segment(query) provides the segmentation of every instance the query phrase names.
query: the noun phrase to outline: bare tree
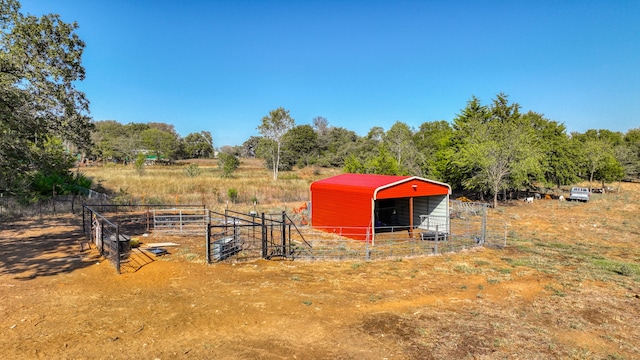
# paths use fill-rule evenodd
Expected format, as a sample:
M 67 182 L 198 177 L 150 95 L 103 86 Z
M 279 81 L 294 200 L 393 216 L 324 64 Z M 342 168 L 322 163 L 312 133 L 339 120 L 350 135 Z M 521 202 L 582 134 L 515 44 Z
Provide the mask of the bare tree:
M 317 116 L 312 120 L 313 124 L 313 127 L 319 136 L 322 136 L 326 134 L 329 128 L 329 124 L 327 119 L 326 118 L 321 116 Z
M 274 147 L 269 153 L 272 158 L 273 179 L 277 181 L 280 159 L 282 138 L 295 124 L 295 120 L 290 116 L 289 111 L 281 107 L 271 111 L 268 116 L 263 117 L 261 125 L 257 128 L 263 137 L 268 140 L 271 140 Z

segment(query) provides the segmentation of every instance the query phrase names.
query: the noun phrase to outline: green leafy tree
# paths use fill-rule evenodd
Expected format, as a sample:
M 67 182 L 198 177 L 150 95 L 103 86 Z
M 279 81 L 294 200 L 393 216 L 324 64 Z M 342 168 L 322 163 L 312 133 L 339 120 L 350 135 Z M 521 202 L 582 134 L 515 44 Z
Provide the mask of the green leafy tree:
M 91 142 L 90 133 L 92 125 L 88 116 L 88 102 L 84 94 L 75 88 L 76 83 L 86 77 L 81 62 L 85 43 L 76 35 L 77 23 L 64 23 L 57 14 L 38 17 L 20 14 L 20 2 L 10 0 L 0 0 L 0 119 L 0 187 L 18 193 L 31 191 L 35 186 L 32 181 L 34 172 L 46 171 L 47 165 L 41 155 L 48 152 L 44 147 L 55 138 L 79 151 L 88 151 Z
M 555 185 L 559 188 L 560 186 L 574 183 L 578 179 L 579 165 L 579 152 L 575 145 L 571 140 L 567 133 L 564 125 L 544 118 L 543 115 L 533 112 L 529 112 L 522 116 L 526 122 L 530 123 L 534 130 L 537 139 L 536 143 L 542 155 L 542 165 L 543 176 L 546 183 Z
M 493 205 L 497 208 L 497 198 L 500 191 L 510 188 L 528 184 L 532 178 L 537 178 L 541 171 L 541 157 L 540 152 L 536 145 L 536 137 L 532 127 L 520 114 L 518 104 L 509 104 L 507 96 L 499 93 L 488 108 L 478 107 L 479 102 L 474 99 L 468 103 L 468 107 L 462 112 L 470 117 L 457 117 L 456 125 L 465 130 L 466 136 L 460 139 L 457 163 L 471 175 L 462 181 L 465 188 L 486 191 L 493 195 Z
M 604 141 L 614 147 L 619 145 L 624 142 L 624 135 L 620 132 L 616 132 L 605 129 L 588 129 L 582 136 L 587 139 L 599 139 Z
M 210 132 L 206 131 L 200 131 L 202 132 L 188 134 L 182 141 L 185 154 L 190 158 L 209 158 L 213 157 L 214 153 L 213 140 Z
M 370 158 L 364 166 L 365 168 L 365 172 L 368 173 L 386 175 L 401 175 L 402 173 L 396 157 L 391 154 L 383 145 L 380 149 L 377 156 Z
M 615 148 L 616 157 L 623 167 L 625 172 L 625 178 L 628 180 L 635 180 L 640 179 L 640 128 L 630 130 L 625 134 L 623 143 Z
M 261 137 L 253 136 L 250 137 L 250 138 L 243 143 L 241 149 L 241 153 L 240 153 L 242 157 L 251 158 L 257 157 L 256 156 Z
M 393 155 L 399 171 L 406 173 L 416 174 L 421 175 L 421 157 L 413 141 L 413 131 L 407 124 L 397 121 L 385 134 L 383 138 L 383 142 L 389 153 Z
M 345 159 L 355 152 L 358 144 L 361 140 L 359 136 L 354 132 L 341 127 L 331 127 L 324 136 L 319 136 L 318 141 L 321 155 L 318 161 L 319 165 L 327 167 L 343 167 Z
M 197 157 L 211 156 L 213 152 L 211 137 L 208 132 L 195 133 L 182 140 L 176 132 L 173 125 L 162 123 L 131 123 L 123 125 L 113 120 L 95 122 L 96 128 L 92 135 L 95 145 L 92 149 L 92 154 L 105 161 L 110 160 L 125 163 L 135 161 L 138 153 L 150 153 L 159 157 L 170 160 L 187 156 L 186 152 L 189 151 Z
M 32 150 L 38 159 L 37 162 L 43 164 L 37 170 L 30 172 L 34 178 L 34 189 L 37 194 L 44 195 L 62 194 L 61 189 L 65 187 L 67 182 L 72 179 L 69 170 L 73 165 L 74 160 L 65 149 L 60 139 L 56 137 L 47 137 L 43 142 L 42 146 L 34 146 Z
M 624 177 L 624 167 L 616 157 L 616 148 L 624 145 L 624 135 L 618 132 L 614 132 L 603 129 L 597 130 L 591 129 L 582 134 L 577 133 L 573 134 L 573 138 L 579 150 L 582 170 L 581 175 L 589 181 L 591 188 L 593 180 L 598 180 L 603 182 L 617 180 Z
M 455 188 L 463 188 L 480 192 L 482 195 L 483 187 L 474 181 L 474 176 L 482 169 L 476 160 L 480 153 L 475 153 L 476 149 L 485 141 L 488 136 L 485 128 L 490 116 L 489 110 L 487 106 L 481 104 L 480 100 L 474 96 L 467 103 L 466 107 L 454 119 L 453 124 L 454 132 L 452 140 L 452 146 L 456 155 L 452 160 L 451 165 L 447 177 L 451 185 Z
M 131 123 L 132 124 L 123 125 L 116 121 L 112 120 L 101 121 L 95 122 L 95 129 L 92 134 L 94 144 L 91 153 L 104 161 L 110 160 L 118 162 L 125 162 L 135 160 L 137 155 L 143 148 L 141 137 L 142 132 L 149 129 L 148 125 Z
M 413 140 L 417 149 L 423 158 L 423 167 L 422 172 L 425 176 L 441 181 L 447 181 L 449 174 L 450 164 L 454 156 L 453 146 L 452 148 L 453 129 L 447 121 L 441 121 L 427 122 L 423 123 L 415 134 Z
M 587 138 L 584 142 L 581 150 L 584 157 L 585 163 L 584 163 L 589 174 L 589 186 L 592 187 L 592 182 L 599 177 L 595 175 L 599 173 L 606 173 L 606 168 L 615 168 L 610 163 L 615 160 L 613 153 L 613 148 L 607 140 L 596 138 Z
M 91 135 L 93 143 L 93 146 L 91 150 L 92 155 L 102 159 L 107 160 L 121 157 L 117 152 L 115 144 L 118 138 L 126 135 L 126 130 L 122 124 L 114 120 L 105 120 L 103 121 L 99 121 L 94 123 L 95 128 Z
M 280 163 L 281 149 L 283 136 L 295 125 L 295 120 L 290 116 L 289 111 L 281 107 L 271 111 L 268 115 L 262 118 L 261 123 L 258 127 L 260 134 L 269 142 L 263 142 L 263 146 L 271 146 L 274 148 L 263 152 L 264 156 L 268 156 L 267 160 L 270 160 L 273 173 L 273 179 L 277 181 Z
M 383 128 L 379 127 L 372 127 L 365 137 L 362 138 L 355 136 L 353 142 L 343 145 L 349 149 L 344 160 L 343 171 L 350 173 L 377 173 L 380 171 L 374 164 L 374 159 L 377 158 L 381 161 L 380 153 L 384 148 L 383 140 L 385 133 Z M 388 152 L 384 155 L 389 156 Z
M 176 138 L 180 137 L 179 136 L 176 131 L 174 125 L 165 123 L 152 122 L 148 122 L 150 123 L 145 124 L 148 128 L 157 129 L 167 133 L 171 134 Z
M 358 157 L 353 154 L 347 157 L 344 161 L 343 170 L 346 173 L 365 173 L 366 171 L 365 165 L 364 165 Z
M 149 128 L 141 133 L 142 143 L 146 149 L 146 150 L 157 156 L 158 160 L 162 158 L 173 160 L 178 148 L 178 140 L 174 134 L 155 128 Z
M 601 187 L 604 188 L 606 182 L 612 182 L 620 180 L 624 178 L 625 174 L 625 169 L 615 156 L 615 150 L 610 151 L 604 159 L 603 158 L 602 165 L 598 169 L 593 177 L 601 182 Z
M 290 169 L 296 165 L 301 168 L 313 164 L 318 159 L 318 135 L 310 125 L 300 125 L 292 128 L 283 136 L 282 153 L 281 168 L 286 169 Z
M 220 169 L 222 170 L 222 177 L 231 177 L 234 171 L 238 168 L 240 164 L 240 160 L 234 154 L 228 153 L 220 153 L 218 160 Z

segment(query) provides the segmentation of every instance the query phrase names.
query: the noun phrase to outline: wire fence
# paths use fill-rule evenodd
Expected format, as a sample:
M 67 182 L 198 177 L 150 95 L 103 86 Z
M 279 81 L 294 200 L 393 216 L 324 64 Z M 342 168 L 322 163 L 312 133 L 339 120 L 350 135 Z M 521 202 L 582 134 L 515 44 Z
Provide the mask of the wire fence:
M 491 221 L 487 216 L 488 205 L 483 203 L 467 202 L 451 200 L 449 216 L 436 216 L 420 215 L 420 225 L 413 227 L 378 227 L 374 229 L 352 228 L 340 227 L 342 228 L 300 227 L 299 237 L 310 245 L 310 249 L 297 256 L 304 259 L 363 260 L 400 258 L 457 252 L 481 246 L 494 247 L 506 247 L 508 232 L 507 224 Z M 367 234 L 365 240 L 352 240 L 360 238 L 363 233 Z M 294 242 L 299 240 L 294 238 Z
M 25 205 L 16 197 L 0 193 L 0 218 L 12 218 L 54 215 L 69 213 L 75 213 L 80 211 L 84 202 L 86 202 L 86 197 L 81 195 L 57 195 L 47 199 L 38 200 L 29 204 Z
M 422 217 L 419 225 L 415 227 L 402 226 L 369 228 L 365 227 L 318 227 L 294 225 L 285 214 L 268 217 L 227 212 L 223 215 L 212 212 L 211 225 L 211 233 L 213 261 L 234 260 L 247 260 L 261 258 L 272 258 L 274 254 L 293 260 L 368 260 L 401 258 L 457 252 L 480 246 L 501 247 L 506 246 L 508 231 L 506 224 L 488 221 L 482 204 L 479 209 L 466 204 L 473 211 L 463 211 L 458 215 L 450 217 Z M 364 240 L 361 234 L 366 234 Z
M 506 243 L 508 234 L 506 225 L 494 224 L 483 227 L 481 222 L 466 221 L 458 223 L 452 223 L 449 233 L 439 232 L 424 232 L 419 228 L 406 229 L 405 231 L 399 231 L 376 233 L 374 238 L 370 236 L 364 240 L 355 240 L 349 237 L 353 234 L 361 234 L 363 229 L 351 228 L 342 228 L 342 233 L 326 232 L 321 228 L 314 228 L 308 227 L 300 228 L 300 237 L 311 246 L 308 250 L 299 239 L 293 238 L 294 243 L 298 243 L 305 251 L 298 254 L 297 259 L 316 260 L 369 260 L 403 258 L 457 252 L 481 246 L 504 247 Z

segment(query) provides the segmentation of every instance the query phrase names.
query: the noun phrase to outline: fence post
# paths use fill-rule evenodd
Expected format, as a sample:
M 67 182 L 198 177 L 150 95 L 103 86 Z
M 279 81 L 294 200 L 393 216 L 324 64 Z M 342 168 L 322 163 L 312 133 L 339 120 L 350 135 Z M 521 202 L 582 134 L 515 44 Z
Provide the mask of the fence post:
M 286 215 L 285 211 L 282 211 L 282 223 L 281 227 L 282 249 L 282 255 L 286 257 L 287 256 L 286 245 L 286 240 L 287 236 L 286 231 Z
M 370 253 L 369 243 L 371 239 L 370 238 L 370 229 L 368 226 L 366 233 L 366 247 L 365 260 L 369 261 L 371 256 Z
M 434 254 L 438 255 L 438 225 L 435 226 L 435 231 L 434 250 Z
M 104 226 L 104 220 L 101 219 L 99 223 L 100 229 L 100 255 L 104 256 L 104 230 L 103 232 Z
M 116 229 L 116 237 L 115 241 L 116 253 L 116 270 L 119 275 L 121 273 L 120 268 L 120 254 L 121 256 L 120 247 L 119 225 L 117 224 L 115 225 Z
M 149 206 L 145 206 L 146 222 L 146 231 L 148 232 L 150 229 L 150 217 Z
M 265 214 L 264 211 L 261 215 L 261 219 L 262 227 L 261 225 L 262 231 L 261 230 L 262 243 L 262 258 L 267 258 L 267 230 L 265 222 Z
M 482 243 L 483 245 L 486 241 L 487 223 L 486 216 L 487 218 L 487 206 L 482 205 Z
M 208 211 L 207 209 L 206 223 L 206 227 L 205 238 L 206 242 L 205 246 L 206 250 L 206 260 L 208 264 L 211 264 L 211 241 L 210 216 Z

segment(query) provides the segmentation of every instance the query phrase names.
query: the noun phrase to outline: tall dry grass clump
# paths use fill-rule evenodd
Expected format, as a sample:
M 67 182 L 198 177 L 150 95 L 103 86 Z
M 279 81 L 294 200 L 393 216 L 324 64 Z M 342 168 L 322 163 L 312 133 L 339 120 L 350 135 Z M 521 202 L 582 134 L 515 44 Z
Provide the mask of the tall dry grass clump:
M 341 170 L 312 167 L 281 172 L 278 181 L 273 181 L 271 172 L 260 159 L 242 159 L 240 166 L 230 177 L 224 177 L 215 160 L 201 160 L 169 166 L 156 165 L 146 166 L 143 175 L 132 165 L 121 165 L 109 164 L 104 166 L 82 168 L 78 170 L 92 179 L 96 188 L 108 193 L 116 203 L 127 204 L 194 204 L 205 205 L 210 209 L 216 211 L 232 208 L 239 211 L 258 210 L 264 211 L 281 210 L 290 210 L 291 207 L 310 200 L 309 186 L 314 181 L 338 174 Z M 189 164 L 198 164 L 198 171 L 196 176 Z

